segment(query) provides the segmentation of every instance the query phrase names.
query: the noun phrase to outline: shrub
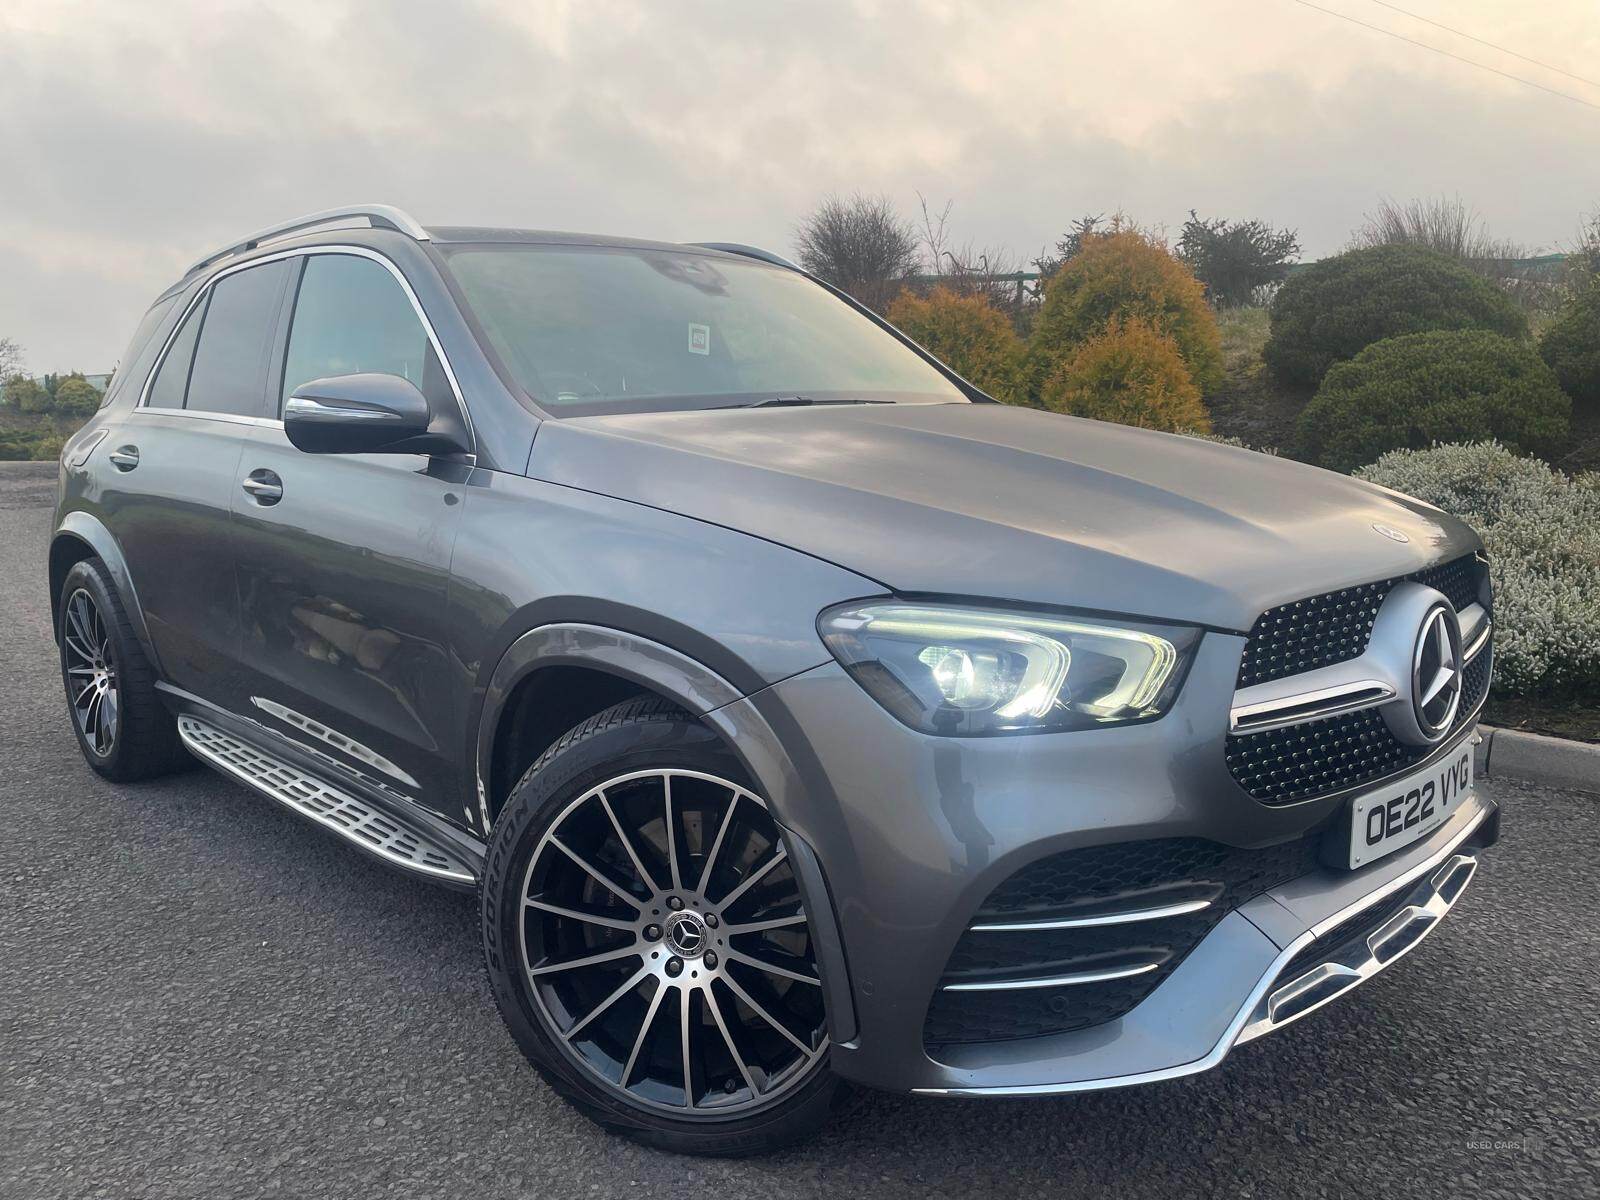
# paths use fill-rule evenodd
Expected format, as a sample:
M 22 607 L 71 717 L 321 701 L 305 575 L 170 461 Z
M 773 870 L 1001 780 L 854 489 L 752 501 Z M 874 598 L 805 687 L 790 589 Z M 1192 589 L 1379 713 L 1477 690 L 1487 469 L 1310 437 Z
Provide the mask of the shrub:
M 1539 343 L 1540 354 L 1553 371 L 1561 387 L 1577 404 L 1600 411 L 1600 279 L 1591 278 L 1582 284 L 1545 331 Z
M 1181 427 L 1172 431 L 1184 436 L 1276 457 L 1280 454 L 1277 447 L 1268 445 L 1254 445 L 1239 437 L 1188 427 Z
M 901 217 L 886 197 L 869 197 L 858 193 L 849 198 L 829 197 L 802 221 L 795 235 L 799 261 L 804 268 L 880 314 L 899 291 L 904 279 L 918 266 L 918 243 L 913 227 Z
M 1223 309 L 1256 303 L 1267 290 L 1283 282 L 1300 251 L 1296 230 L 1286 228 L 1276 230 L 1262 220 L 1234 222 L 1223 219 L 1202 219 L 1191 209 L 1176 246 L 1178 256 L 1190 267 L 1213 303 Z
M 1483 329 L 1518 339 L 1527 335 L 1526 318 L 1504 294 L 1472 270 L 1438 252 L 1411 245 L 1385 245 L 1351 251 L 1313 264 L 1288 279 L 1271 304 L 1271 335 L 1262 353 L 1273 373 L 1284 382 L 1315 386 L 1333 363 L 1352 358 L 1369 345 L 1399 335 L 1435 330 Z
M 3 395 L 6 404 L 23 412 L 33 413 L 46 411 L 49 403 L 49 396 L 33 378 L 18 374 L 6 379 Z
M 0 461 L 54 460 L 59 458 L 64 438 L 52 430 L 0 430 Z
M 1571 402 L 1560 390 L 1553 375 L 1529 345 L 1482 330 L 1415 334 L 1387 339 L 1364 349 L 1352 361 L 1335 365 L 1299 419 L 1301 449 L 1325 466 L 1348 471 L 1393 449 L 1421 449 L 1437 442 L 1497 439 L 1522 452 L 1546 452 L 1567 434 Z
M 1047 378 L 1041 394 L 1044 406 L 1054 411 L 1145 428 L 1169 431 L 1192 430 L 1204 433 L 1210 430 L 1209 417 L 1175 340 L 1142 320 L 1115 320 L 1100 334 L 1085 342 Z
M 1445 445 L 1423 451 L 1394 451 L 1357 472 L 1358 476 L 1411 495 L 1457 515 L 1475 526 L 1485 539 L 1495 591 L 1495 692 L 1503 694 L 1537 694 L 1600 703 L 1600 480 L 1593 475 L 1570 478 L 1535 459 L 1519 457 L 1495 442 L 1471 445 Z
M 1024 383 L 1030 400 L 1040 403 L 1045 382 L 1086 342 L 1104 332 L 1113 320 L 1142 322 L 1173 340 L 1192 380 L 1203 394 L 1218 386 L 1222 378 L 1222 356 L 1216 323 L 1201 286 L 1188 269 L 1152 238 L 1130 229 L 1106 235 L 1085 234 L 1079 251 L 1051 277 L 1024 359 Z
M 924 297 L 909 291 L 902 292 L 889 309 L 888 320 L 952 368 L 995 398 L 1009 402 L 1015 399 L 1016 381 L 1022 345 L 1008 319 L 981 294 L 961 295 L 941 285 Z
M 54 402 L 56 410 L 61 413 L 74 416 L 86 416 L 97 411 L 102 395 L 80 375 L 72 375 L 60 381 L 55 391 Z

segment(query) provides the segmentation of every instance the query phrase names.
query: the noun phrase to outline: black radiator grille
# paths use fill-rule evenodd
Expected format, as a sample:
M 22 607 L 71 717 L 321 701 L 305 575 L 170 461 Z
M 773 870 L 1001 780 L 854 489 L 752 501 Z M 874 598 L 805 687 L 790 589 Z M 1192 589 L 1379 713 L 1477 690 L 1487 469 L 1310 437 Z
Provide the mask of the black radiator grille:
M 1235 780 L 1256 799 L 1268 804 L 1284 804 L 1318 797 L 1395 774 L 1425 759 L 1436 747 L 1411 745 L 1396 739 L 1378 709 L 1374 708 L 1260 733 L 1231 736 L 1226 739 L 1226 761 Z M 1453 734 L 1469 724 L 1487 694 L 1493 650 L 1487 645 L 1463 670 L 1463 694 Z
M 1360 585 L 1306 598 L 1268 610 L 1255 621 L 1241 663 L 1238 684 L 1241 688 L 1310 671 L 1358 657 L 1365 651 L 1380 605 L 1395 585 L 1409 579 L 1440 590 L 1458 610 L 1478 601 L 1484 567 L 1472 554 L 1408 575 Z

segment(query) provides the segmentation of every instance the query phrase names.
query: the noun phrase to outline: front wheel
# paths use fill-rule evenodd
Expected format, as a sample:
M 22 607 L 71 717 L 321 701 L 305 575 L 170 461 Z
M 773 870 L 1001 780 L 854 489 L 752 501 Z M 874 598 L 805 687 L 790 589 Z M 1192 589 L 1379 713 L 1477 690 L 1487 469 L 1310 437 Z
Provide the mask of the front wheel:
M 482 895 L 483 934 L 489 975 L 501 1011 L 526 1057 L 561 1094 L 596 1123 L 645 1143 L 676 1152 L 730 1155 L 768 1151 L 812 1134 L 823 1122 L 841 1085 L 827 1069 L 828 1043 L 821 985 L 799 888 L 776 824 L 738 764 L 710 731 L 664 700 L 626 701 L 570 730 L 527 771 L 496 821 Z

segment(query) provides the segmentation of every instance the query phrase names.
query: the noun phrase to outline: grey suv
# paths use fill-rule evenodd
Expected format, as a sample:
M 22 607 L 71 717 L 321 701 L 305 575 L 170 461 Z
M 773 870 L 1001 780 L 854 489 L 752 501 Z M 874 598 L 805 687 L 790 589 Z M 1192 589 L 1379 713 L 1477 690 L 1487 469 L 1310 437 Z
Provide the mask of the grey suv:
M 481 895 L 483 949 L 494 996 L 517 1044 L 553 1087 L 601 1125 L 656 1145 L 700 1154 L 756 1152 L 815 1130 L 846 1082 L 942 1096 L 1057 1095 L 1184 1076 L 1315 1009 L 1394 962 L 1440 922 L 1498 834 L 1498 808 L 1473 781 L 1474 724 L 1491 675 L 1491 594 L 1474 532 L 1432 507 L 1349 478 L 1213 443 L 997 405 L 869 311 L 775 255 L 737 245 L 681 245 L 503 229 L 422 227 L 397 209 L 375 206 L 319 214 L 256 234 L 200 260 L 144 316 L 97 416 L 65 446 L 48 568 L 70 715 L 88 764 L 113 781 L 145 779 L 197 757 L 395 868 Z

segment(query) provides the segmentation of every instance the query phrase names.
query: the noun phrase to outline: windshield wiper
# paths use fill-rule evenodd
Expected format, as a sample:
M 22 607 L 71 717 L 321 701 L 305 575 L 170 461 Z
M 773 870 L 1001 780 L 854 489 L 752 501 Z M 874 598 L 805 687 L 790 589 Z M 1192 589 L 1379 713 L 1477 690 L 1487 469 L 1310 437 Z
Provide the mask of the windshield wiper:
M 748 408 L 775 407 L 793 407 L 829 405 L 890 404 L 894 401 L 854 398 L 839 398 L 821 399 L 799 395 L 771 397 L 740 406 Z

